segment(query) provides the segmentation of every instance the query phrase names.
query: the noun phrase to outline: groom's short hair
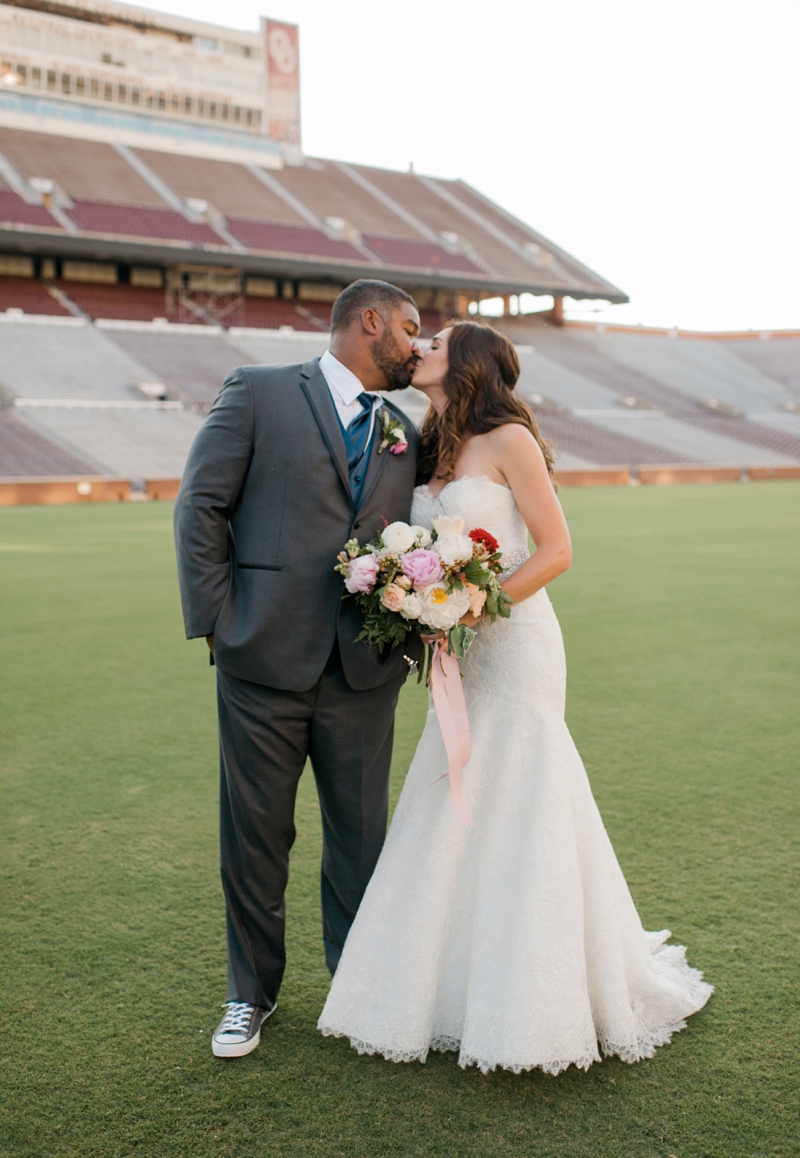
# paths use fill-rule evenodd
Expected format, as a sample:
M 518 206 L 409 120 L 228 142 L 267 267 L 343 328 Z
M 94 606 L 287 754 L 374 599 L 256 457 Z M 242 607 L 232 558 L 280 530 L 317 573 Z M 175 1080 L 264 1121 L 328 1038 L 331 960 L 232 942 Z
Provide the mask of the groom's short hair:
M 348 327 L 365 309 L 374 308 L 385 321 L 389 311 L 405 301 L 417 308 L 416 303 L 410 295 L 398 287 L 384 281 L 375 279 L 361 279 L 354 282 L 341 292 L 334 304 L 331 319 L 331 332 L 335 333 Z

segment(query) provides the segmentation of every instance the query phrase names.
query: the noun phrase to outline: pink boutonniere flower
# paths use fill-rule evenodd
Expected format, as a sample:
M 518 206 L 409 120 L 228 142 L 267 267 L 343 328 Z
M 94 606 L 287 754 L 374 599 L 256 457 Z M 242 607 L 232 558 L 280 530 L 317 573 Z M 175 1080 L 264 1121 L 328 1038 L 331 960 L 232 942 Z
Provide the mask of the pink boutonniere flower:
M 383 429 L 383 437 L 378 449 L 379 454 L 388 449 L 391 454 L 398 455 L 405 453 L 409 445 L 404 425 L 397 418 L 391 418 L 385 410 L 380 410 L 379 415 Z

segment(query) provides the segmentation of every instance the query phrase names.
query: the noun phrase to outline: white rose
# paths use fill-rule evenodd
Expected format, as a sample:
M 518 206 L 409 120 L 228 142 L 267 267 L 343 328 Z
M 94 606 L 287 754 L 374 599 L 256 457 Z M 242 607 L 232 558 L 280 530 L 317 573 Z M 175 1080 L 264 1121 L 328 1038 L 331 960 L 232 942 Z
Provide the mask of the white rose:
M 439 536 L 433 545 L 433 549 L 438 553 L 445 565 L 452 566 L 467 562 L 473 556 L 473 543 L 468 535 L 462 534 L 449 533 Z
M 405 599 L 399 609 L 399 613 L 404 619 L 411 620 L 418 620 L 422 611 L 422 605 L 419 596 L 412 592 L 406 595 Z
M 415 542 L 414 528 L 403 522 L 398 521 L 390 524 L 384 529 L 381 535 L 381 540 L 384 546 L 393 552 L 401 554 L 411 549 Z
M 470 599 L 469 592 L 465 589 L 454 589 L 449 595 L 441 582 L 426 586 L 418 594 L 422 609 L 419 618 L 426 625 L 436 630 L 448 630 L 456 624 L 469 609 Z
M 418 525 L 411 525 L 410 529 L 414 534 L 415 538 L 415 542 L 419 547 L 424 548 L 428 547 L 431 542 L 431 535 L 430 531 L 423 527 Z
M 436 531 L 438 536 L 455 535 L 463 534 L 465 526 L 464 519 L 459 516 L 438 516 L 432 520 L 433 527 Z

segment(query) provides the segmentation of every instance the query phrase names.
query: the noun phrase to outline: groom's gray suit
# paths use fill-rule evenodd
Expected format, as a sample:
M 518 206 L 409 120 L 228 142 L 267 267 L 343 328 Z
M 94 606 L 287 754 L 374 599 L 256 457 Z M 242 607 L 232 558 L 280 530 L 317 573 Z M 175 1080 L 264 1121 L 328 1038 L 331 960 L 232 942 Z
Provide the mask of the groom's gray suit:
M 227 912 L 229 963 L 228 999 L 268 1007 L 276 1000 L 284 968 L 284 902 L 297 782 L 309 756 L 316 776 L 323 821 L 322 897 L 325 956 L 332 972 L 385 836 L 394 711 L 406 670 L 402 647 L 382 655 L 355 641 L 361 620 L 353 599 L 343 600 L 342 580 L 334 571 L 336 556 L 350 537 L 368 541 L 388 522 L 409 519 L 415 476 L 417 436 L 410 422 L 391 403 L 382 404 L 405 423 L 410 448 L 402 455 L 379 454 L 380 421 L 366 451 L 367 468 L 358 508 L 352 501 L 344 436 L 318 358 L 302 366 L 241 368 L 231 373 L 190 451 L 176 505 L 175 528 L 180 585 L 187 638 L 215 634 L 221 761 L 221 862 Z

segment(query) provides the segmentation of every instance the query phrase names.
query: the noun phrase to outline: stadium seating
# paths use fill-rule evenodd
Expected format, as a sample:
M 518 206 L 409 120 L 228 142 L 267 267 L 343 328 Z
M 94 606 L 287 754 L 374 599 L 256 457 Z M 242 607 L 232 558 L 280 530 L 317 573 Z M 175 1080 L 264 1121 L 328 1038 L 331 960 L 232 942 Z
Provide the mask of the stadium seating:
M 168 307 L 166 294 L 164 289 L 131 286 L 127 284 L 107 285 L 69 281 L 56 283 L 78 307 L 92 319 L 114 319 L 149 322 L 156 318 L 167 318 L 171 321 L 177 321 L 178 317 Z M 190 316 L 179 320 L 186 322 L 196 322 L 203 324 L 202 320 Z
M 296 198 L 322 220 L 332 218 L 363 232 L 420 240 L 420 233 L 404 219 L 358 184 L 335 162 L 311 159 L 306 166 L 286 168 L 274 174 L 275 179 L 291 196 Z
M 21 416 L 8 409 L 0 409 L 0 478 L 90 475 L 98 473 L 96 467 L 58 443 L 51 440 L 35 429 Z
M 723 344 L 706 340 L 664 340 L 663 336 L 613 333 L 597 334 L 577 332 L 576 337 L 618 364 L 629 368 L 650 381 L 650 391 L 659 384 L 683 395 L 687 403 L 691 400 L 702 402 L 721 392 L 728 406 L 743 411 L 777 408 L 786 397 L 784 389 L 729 351 Z M 668 405 L 666 393 L 662 393 L 664 404 Z
M 69 323 L 33 326 L 19 322 L 3 322 L 0 326 L 0 376 L 6 388 L 20 398 L 124 401 L 135 399 L 134 384 L 152 377 L 147 370 L 106 338 L 97 328 L 75 319 Z
M 763 374 L 784 385 L 790 392 L 794 400 L 800 403 L 800 356 L 798 356 L 798 340 L 777 337 L 764 339 L 740 339 L 723 343 L 727 349 L 735 356 L 752 365 Z
M 0 276 L 0 311 L 22 310 L 25 314 L 59 316 L 70 316 L 69 311 L 49 293 L 46 285 L 40 281 L 33 278 Z
M 71 221 L 79 235 L 131 238 L 186 248 L 238 251 L 231 239 L 252 252 L 340 263 L 355 273 L 385 269 L 470 275 L 478 288 L 498 279 L 569 292 L 580 288 L 621 301 L 620 291 L 561 253 L 460 182 L 434 180 L 403 173 L 306 158 L 303 164 L 267 171 L 243 164 L 143 149 L 119 150 L 106 143 L 0 126 L 0 151 L 22 180 L 52 180 L 53 214 L 43 205 L 32 205 L 0 185 L 0 222 L 63 234 L 62 222 Z
M 650 441 L 634 427 L 630 434 L 612 430 L 573 416 L 564 416 L 548 412 L 537 414 L 538 424 L 543 435 L 554 443 L 557 452 L 568 453 L 579 458 L 585 462 L 604 466 L 655 465 L 686 463 L 694 460 L 684 454 L 671 451 Z
M 319 332 L 325 329 L 323 320 L 317 317 L 311 308 L 315 303 L 303 303 L 304 312 L 299 311 L 295 302 L 290 300 L 274 298 L 244 297 L 239 314 L 241 325 L 257 329 L 277 330 L 286 327 L 300 331 Z
M 76 201 L 68 211 L 68 216 L 84 232 L 140 237 L 169 242 L 185 242 L 200 246 L 210 246 L 216 249 L 229 247 L 227 242 L 206 224 L 191 222 L 181 215 L 167 208 L 152 208 L 85 200 Z
M 58 230 L 62 228 L 49 211 L 40 205 L 26 203 L 18 194 L 8 189 L 0 183 L 0 223 L 6 224 L 27 225 L 49 229 Z
M 260 251 L 332 258 L 353 262 L 364 262 L 364 256 L 346 242 L 331 238 L 320 231 L 308 227 L 281 225 L 238 218 L 228 218 L 227 223 L 228 231 L 248 249 Z
M 244 166 L 228 162 L 204 159 L 139 149 L 135 153 L 173 192 L 186 201 L 191 199 L 204 200 L 227 217 L 294 226 L 304 226 L 307 222 Z
M 165 209 L 165 201 L 131 167 L 111 145 L 87 140 L 79 140 L 54 134 L 26 131 L 0 127 L 0 150 L 23 178 L 53 179 L 69 198 Z
M 442 247 L 427 241 L 388 237 L 375 234 L 365 234 L 363 240 L 370 250 L 388 264 L 420 269 L 434 268 L 455 272 L 482 273 L 479 267 L 463 255 L 450 253 Z
M 239 364 L 289 365 L 294 364 L 303 364 L 320 355 L 328 348 L 329 336 L 319 331 L 303 333 L 266 333 L 244 328 L 233 328 L 228 332 L 227 340 L 242 356 L 239 360 Z
M 154 380 L 170 384 L 187 400 L 205 410 L 209 409 L 229 371 L 248 359 L 242 357 L 242 353 L 209 328 L 196 327 L 194 334 L 162 332 L 154 329 L 104 329 L 103 334 L 146 368 Z
M 192 441 L 202 422 L 202 416 L 189 410 L 169 410 L 147 409 L 126 410 L 100 409 L 81 410 L 64 408 L 40 409 L 26 413 L 27 420 L 47 436 L 68 447 L 73 453 L 95 462 L 102 472 L 125 479 L 172 478 L 180 477 Z

